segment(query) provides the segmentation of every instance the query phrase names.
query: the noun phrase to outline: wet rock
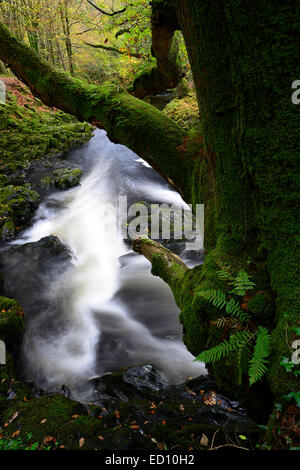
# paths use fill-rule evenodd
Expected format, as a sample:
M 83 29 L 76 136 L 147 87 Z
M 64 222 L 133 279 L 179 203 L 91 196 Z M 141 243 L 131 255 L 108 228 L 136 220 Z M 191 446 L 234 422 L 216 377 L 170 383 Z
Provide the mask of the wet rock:
M 120 369 L 120 371 L 111 374 L 107 374 L 99 378 L 92 379 L 90 382 L 95 388 L 95 403 L 98 404 L 109 407 L 115 402 L 120 401 L 125 403 L 137 396 L 149 395 L 151 392 L 158 391 L 164 388 L 168 385 L 168 381 L 164 373 L 152 365 L 139 365 L 131 367 Z
M 148 393 L 152 391 L 158 391 L 168 386 L 168 380 L 164 373 L 152 365 L 138 365 L 129 368 L 124 372 L 123 376 L 123 380 L 134 387 L 139 391 L 144 393 Z
M 40 191 L 43 193 L 45 192 L 48 193 L 51 188 L 52 188 L 54 183 L 53 182 L 52 178 L 49 176 L 43 177 L 40 181 L 38 186 Z
M 158 442 L 166 442 L 168 446 L 181 443 L 184 448 L 190 438 L 190 433 L 197 433 L 200 438 L 203 432 L 210 440 L 217 430 L 222 431 L 215 440 L 216 443 L 224 443 L 229 435 L 235 437 L 237 433 L 249 436 L 257 435 L 259 431 L 258 427 L 247 415 L 245 411 L 238 403 L 223 396 L 218 390 L 214 381 L 206 376 L 201 376 L 179 385 L 169 386 L 162 372 L 153 366 L 143 365 L 123 369 L 113 374 L 108 374 L 100 378 L 91 381 L 95 388 L 95 395 L 96 399 L 91 409 L 92 415 L 96 416 L 100 414 L 108 420 L 115 420 L 120 427 L 130 424 L 127 438 L 134 428 L 139 434 L 138 438 L 141 448 L 151 448 L 151 442 L 140 437 L 154 436 Z M 127 435 L 124 430 L 122 436 Z M 113 447 L 102 447 L 106 449 Z M 105 445 L 112 445 L 111 442 Z
M 44 238 L 37 242 L 20 245 L 15 245 L 8 247 L 2 247 L 0 251 L 0 268 L 2 275 L 2 290 L 5 296 L 17 299 L 22 306 L 26 313 L 32 314 L 37 313 L 43 308 L 49 307 L 51 301 L 42 297 L 42 293 L 49 290 L 50 281 L 66 270 L 70 267 L 71 256 L 68 248 L 55 236 L 50 236 Z M 54 310 L 55 305 L 51 306 Z
M 59 189 L 63 189 L 63 190 L 71 188 L 76 186 L 80 184 L 80 180 L 82 176 L 82 170 L 78 168 L 61 168 L 63 169 L 58 169 L 53 171 L 54 180 L 55 184 Z

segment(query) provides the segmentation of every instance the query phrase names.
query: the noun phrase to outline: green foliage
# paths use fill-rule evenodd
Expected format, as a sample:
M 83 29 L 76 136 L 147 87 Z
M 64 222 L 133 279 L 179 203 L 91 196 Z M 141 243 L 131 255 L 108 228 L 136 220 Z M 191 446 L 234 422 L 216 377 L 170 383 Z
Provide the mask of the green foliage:
M 219 360 L 223 357 L 225 357 L 234 352 L 242 347 L 251 340 L 252 334 L 245 330 L 243 331 L 239 331 L 235 333 L 230 336 L 229 341 L 225 340 L 221 343 L 206 351 L 204 351 L 195 359 L 198 361 L 207 362 L 205 363 L 214 362 Z
M 228 322 L 228 318 L 225 317 L 219 318 L 215 321 L 211 321 L 211 325 L 220 328 L 238 329 L 238 331 L 230 335 L 229 340 L 225 339 L 220 343 L 209 349 L 201 352 L 195 360 L 207 363 L 212 363 L 218 361 L 222 358 L 228 356 L 232 356 L 237 365 L 238 373 L 238 379 L 239 385 L 242 381 L 243 373 L 248 371 L 250 386 L 262 378 L 267 371 L 267 358 L 270 353 L 270 341 L 271 337 L 267 329 L 259 325 L 256 332 L 249 329 L 248 323 L 251 316 L 241 308 L 240 301 L 232 296 L 228 301 L 225 292 L 220 290 L 211 289 L 207 290 L 198 291 L 196 295 L 206 300 L 219 310 L 225 309 L 227 315 L 234 318 L 235 322 Z M 233 275 L 229 266 L 223 266 L 218 273 L 219 278 L 225 281 L 235 288 L 230 293 L 242 297 L 247 291 L 252 290 L 255 284 L 250 279 L 248 275 L 244 270 L 240 270 L 237 275 Z M 252 342 L 253 338 L 257 339 L 253 350 Z
M 234 278 L 233 283 L 232 282 L 234 288 L 231 292 L 239 296 L 241 296 L 245 295 L 248 290 L 252 290 L 255 285 L 255 283 L 251 281 L 249 276 L 248 275 L 244 270 L 240 270 L 236 277 Z
M 270 353 L 270 343 L 271 337 L 267 329 L 263 327 L 259 326 L 258 329 L 255 347 L 254 348 L 254 353 L 252 359 L 250 360 L 249 375 L 250 381 L 250 385 L 252 385 L 256 382 L 263 377 L 263 376 L 267 371 L 267 362 L 268 364 L 267 358 Z
M 246 321 L 251 317 L 247 313 L 242 310 L 238 301 L 232 297 L 228 302 L 225 293 L 219 290 L 210 289 L 205 291 L 198 291 L 197 294 L 201 297 L 212 303 L 216 307 L 219 309 L 225 308 L 226 313 L 231 316 L 235 317 L 241 321 Z

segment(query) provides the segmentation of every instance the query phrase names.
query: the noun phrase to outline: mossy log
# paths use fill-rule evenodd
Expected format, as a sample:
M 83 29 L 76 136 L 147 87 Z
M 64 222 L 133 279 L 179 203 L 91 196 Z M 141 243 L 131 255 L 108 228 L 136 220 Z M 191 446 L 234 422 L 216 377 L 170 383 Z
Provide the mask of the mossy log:
M 138 237 L 133 240 L 133 250 L 138 253 L 144 255 L 152 264 L 152 274 L 157 275 L 172 287 L 176 286 L 178 281 L 183 278 L 185 272 L 189 269 L 180 257 L 157 242 L 145 237 Z
M 0 22 L 0 58 L 6 62 L 18 78 L 28 85 L 35 96 L 39 97 L 48 106 L 54 106 L 76 117 L 82 121 L 86 121 L 106 130 L 111 140 L 129 147 L 143 158 L 159 172 L 177 189 L 183 194 L 190 174 L 192 157 L 184 151 L 182 144 L 187 136 L 187 132 L 152 106 L 132 96 L 118 86 L 111 84 L 106 84 L 102 86 L 91 85 L 54 68 L 32 49 L 13 37 L 6 26 Z

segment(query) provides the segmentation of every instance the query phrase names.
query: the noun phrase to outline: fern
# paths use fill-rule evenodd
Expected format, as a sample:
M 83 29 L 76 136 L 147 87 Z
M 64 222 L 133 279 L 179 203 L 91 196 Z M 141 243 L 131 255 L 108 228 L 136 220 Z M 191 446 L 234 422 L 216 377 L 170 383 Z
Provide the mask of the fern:
M 225 293 L 219 290 L 211 289 L 210 290 L 200 291 L 197 292 L 198 295 L 210 302 L 216 307 L 220 309 L 224 308 L 227 302 Z
M 243 311 L 240 306 L 239 302 L 233 298 L 231 298 L 226 304 L 226 313 L 237 318 L 241 321 L 247 321 L 250 319 L 250 315 Z
M 259 380 L 260 380 L 267 370 L 267 366 L 266 366 L 268 362 L 267 358 L 270 353 L 270 341 L 271 337 L 267 329 L 259 325 L 258 329 L 255 347 L 254 348 L 254 353 L 252 358 L 250 361 L 249 373 L 250 385 L 252 385 Z
M 239 302 L 232 298 L 227 302 L 225 293 L 219 290 L 209 289 L 211 290 L 197 292 L 198 295 L 210 302 L 216 307 L 220 309 L 225 308 L 227 314 L 234 317 L 243 322 L 249 320 L 250 318 L 249 314 L 248 314 L 241 309 Z
M 253 335 L 249 331 L 243 330 L 244 331 L 239 331 L 235 333 L 230 336 L 229 340 L 225 340 L 219 344 L 206 351 L 202 351 L 198 357 L 194 360 L 209 363 L 215 362 L 235 351 L 239 349 L 247 343 L 249 342 Z
M 236 319 L 224 317 L 220 317 L 216 320 L 209 323 L 213 326 L 214 326 L 219 329 L 227 327 L 233 330 L 236 329 L 241 329 L 241 325 L 240 322 Z
M 250 276 L 243 270 L 240 270 L 236 277 L 235 278 L 232 284 L 234 288 L 231 292 L 232 293 L 241 296 L 245 295 L 246 291 L 251 290 L 252 290 L 255 285 L 255 283 L 250 280 Z
M 225 264 L 223 264 L 221 269 L 218 271 L 217 272 L 218 277 L 222 280 L 225 281 L 229 281 L 231 284 L 234 280 L 234 276 L 230 273 L 231 268 L 232 267 Z

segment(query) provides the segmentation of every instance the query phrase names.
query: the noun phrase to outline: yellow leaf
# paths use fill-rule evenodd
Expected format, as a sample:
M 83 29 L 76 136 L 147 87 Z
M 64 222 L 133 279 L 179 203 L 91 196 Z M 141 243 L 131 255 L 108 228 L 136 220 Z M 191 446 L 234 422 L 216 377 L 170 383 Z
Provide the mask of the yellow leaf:
M 79 447 L 82 447 L 85 441 L 84 437 L 81 437 L 79 441 Z

